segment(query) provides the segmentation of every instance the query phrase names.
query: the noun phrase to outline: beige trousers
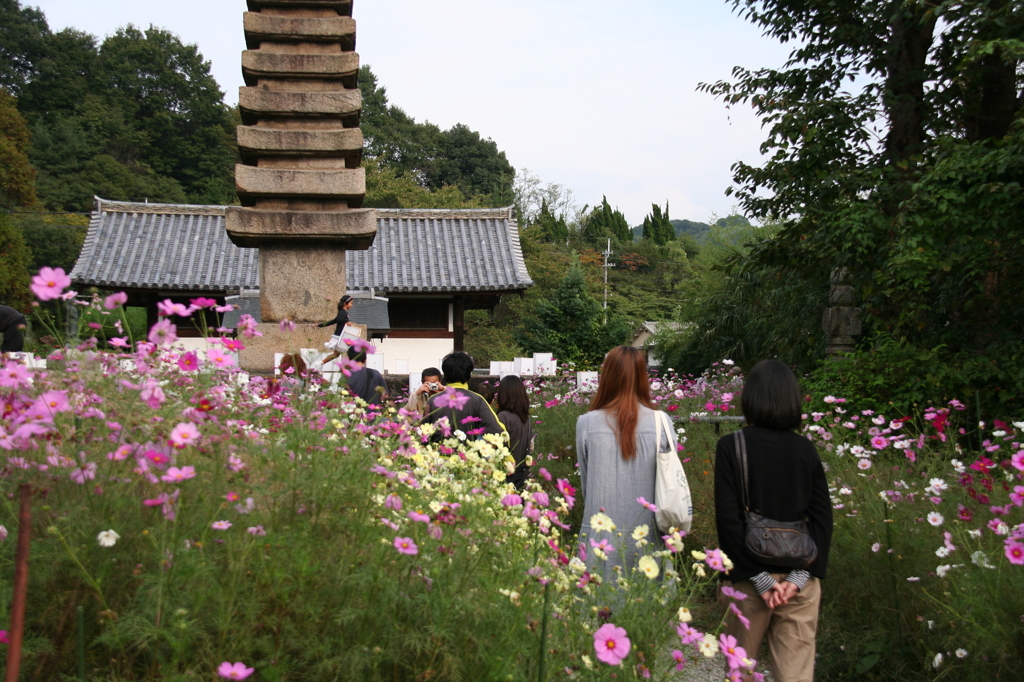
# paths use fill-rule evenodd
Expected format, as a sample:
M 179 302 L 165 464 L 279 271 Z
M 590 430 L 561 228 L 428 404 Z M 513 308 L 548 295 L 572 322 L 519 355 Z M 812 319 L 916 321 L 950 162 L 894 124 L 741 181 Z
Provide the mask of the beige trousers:
M 813 682 L 816 633 L 821 593 L 819 580 L 812 576 L 801 591 L 786 604 L 771 610 L 748 580 L 733 584 L 726 581 L 722 585 L 729 585 L 748 596 L 737 603 L 738 608 L 751 623 L 747 630 L 732 612 L 727 613 L 725 633 L 733 636 L 746 652 L 748 657 L 760 660 L 761 644 L 767 635 L 771 670 L 775 682 Z M 726 610 L 731 599 L 723 595 L 719 589 L 719 602 Z M 780 582 L 785 579 L 786 573 L 772 573 L 773 577 Z

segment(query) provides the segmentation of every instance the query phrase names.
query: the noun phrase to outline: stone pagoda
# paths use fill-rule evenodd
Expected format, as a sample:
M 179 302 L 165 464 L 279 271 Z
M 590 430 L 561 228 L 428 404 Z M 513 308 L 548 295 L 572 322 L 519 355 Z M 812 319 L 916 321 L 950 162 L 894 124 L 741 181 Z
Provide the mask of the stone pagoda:
M 346 291 L 346 250 L 368 248 L 376 237 L 377 221 L 374 210 L 361 208 L 365 193 L 365 173 L 360 164 L 364 142 L 359 128 L 361 97 L 357 84 L 358 56 L 355 51 L 356 26 L 352 16 L 352 0 L 247 0 L 249 11 L 243 14 L 247 48 L 241 56 L 245 87 L 240 88 L 239 105 L 243 124 L 236 131 L 241 160 L 234 173 L 241 206 L 227 208 L 225 222 L 229 238 L 238 246 L 259 248 L 261 330 L 264 337 L 248 340 L 240 361 L 246 369 L 265 371 L 273 369 L 273 353 L 320 346 L 329 337 L 331 329 L 317 329 L 313 323 L 334 318 L 338 301 Z M 279 322 L 286 319 L 296 322 L 298 338 L 279 332 Z

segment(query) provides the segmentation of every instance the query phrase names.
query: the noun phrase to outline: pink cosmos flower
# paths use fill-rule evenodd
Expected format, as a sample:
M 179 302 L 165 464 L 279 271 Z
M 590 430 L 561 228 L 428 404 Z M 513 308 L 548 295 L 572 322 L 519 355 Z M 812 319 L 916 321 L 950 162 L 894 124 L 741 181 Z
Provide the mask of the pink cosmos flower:
M 229 521 L 225 520 L 220 520 L 212 523 L 211 526 L 214 530 L 227 530 L 231 528 L 233 524 Z
M 434 399 L 434 404 L 440 408 L 446 408 L 450 407 L 454 410 L 460 410 L 465 404 L 469 400 L 469 396 L 461 393 L 449 386 L 445 391 Z
M 1021 506 L 1024 505 L 1024 486 L 1015 486 L 1014 491 L 1010 493 L 1009 497 L 1012 503 L 1017 506 Z
M 199 441 L 200 435 L 199 430 L 193 422 L 183 422 L 175 426 L 171 431 L 170 438 L 175 446 L 181 448 L 194 444 Z
M 97 466 L 96 463 L 90 462 L 83 465 L 72 470 L 69 477 L 76 483 L 80 485 L 84 484 L 86 480 L 91 480 L 95 479 Z
M 176 315 L 182 317 L 188 317 L 195 311 L 180 303 L 175 303 L 168 299 L 165 300 L 157 304 L 159 315 L 166 316 Z
M 411 520 L 415 522 L 429 523 L 430 519 L 429 515 L 423 513 L 418 511 L 412 511 L 407 514 L 407 517 Z
M 149 341 L 157 346 L 163 347 L 172 345 L 177 339 L 176 326 L 166 319 L 161 319 L 151 327 L 148 337 Z
M 170 457 L 163 453 L 151 449 L 144 452 L 143 455 L 149 462 L 158 467 L 162 468 L 170 464 Z
M 199 361 L 197 356 L 193 351 L 189 351 L 180 356 L 177 362 L 179 368 L 184 371 L 192 371 L 199 368 Z
M 538 474 L 547 481 L 551 482 L 552 476 L 545 467 L 539 467 Z
M 113 337 L 108 339 L 108 343 L 113 346 L 119 348 L 129 348 L 132 346 L 129 342 L 127 337 Z
M 532 494 L 532 500 L 538 505 L 544 507 L 550 504 L 549 496 L 545 493 L 539 491 Z
M 249 527 L 247 530 L 248 533 L 252 535 L 261 537 L 266 535 L 266 531 L 262 525 L 256 525 L 258 526 Z
M 695 642 L 703 638 L 703 634 L 688 624 L 680 624 L 676 626 L 677 633 L 681 639 L 681 644 L 686 645 Z
M 190 305 L 198 309 L 205 308 L 211 308 L 217 306 L 217 300 L 210 298 L 202 297 L 190 300 Z
M 671 654 L 676 663 L 675 667 L 677 671 L 683 670 L 686 664 L 686 660 L 685 656 L 681 650 L 675 649 L 677 650 L 672 650 Z
M 870 442 L 873 448 L 880 450 L 884 449 L 888 446 L 889 442 L 885 437 L 878 435 L 872 438 Z
M 206 353 L 208 361 L 220 368 L 230 367 L 235 365 L 235 361 L 234 358 L 227 354 L 221 349 L 216 347 L 214 348 L 208 349 Z
M 412 538 L 406 537 L 396 537 L 393 542 L 394 547 L 398 550 L 399 553 L 410 555 L 414 555 L 418 554 L 418 547 Z
M 1012 564 L 1019 565 L 1024 564 L 1024 544 L 1018 541 L 1007 541 L 1005 547 L 1005 555 Z
M 397 511 L 402 509 L 402 501 L 401 497 L 391 492 L 385 499 L 384 504 L 385 508 L 392 509 Z
M 712 549 L 707 552 L 705 561 L 708 566 L 714 570 L 719 571 L 724 571 L 725 566 L 721 550 L 717 549 Z
M 219 676 L 226 679 L 237 680 L 244 680 L 253 674 L 255 668 L 247 667 L 241 662 L 237 662 L 233 664 L 225 661 L 221 663 L 217 670 Z
M 221 340 L 221 344 L 226 350 L 235 351 L 240 351 L 245 349 L 245 345 L 236 339 L 224 338 Z
M 744 662 L 747 657 L 746 652 L 738 643 L 735 637 L 723 633 L 719 635 L 719 639 L 720 651 L 726 656 L 728 664 L 731 669 L 736 669 L 744 667 Z
M 157 409 L 167 400 L 164 392 L 158 383 L 155 379 L 150 378 L 140 391 L 140 397 L 151 409 Z
M 572 487 L 566 479 L 557 479 L 556 486 L 558 491 L 562 494 L 568 508 L 572 509 L 574 505 L 576 490 L 573 486 Z
M 735 602 L 729 602 L 729 610 L 735 614 L 740 622 L 744 626 L 745 630 L 750 628 L 750 622 L 748 618 L 744 616 L 737 606 Z
M 722 585 L 721 590 L 722 594 L 732 599 L 739 600 L 745 599 L 747 595 L 727 585 Z
M 590 545 L 594 548 L 607 554 L 612 553 L 616 551 L 615 547 L 611 545 L 607 539 L 603 539 L 599 542 L 594 540 L 595 539 L 590 539 Z
M 1024 471 L 1024 449 L 1014 454 L 1011 459 L 1011 462 L 1014 467 L 1019 470 Z
M 113 310 L 120 306 L 124 305 L 128 299 L 126 292 L 117 292 L 106 297 L 103 304 L 107 310 Z
M 637 502 L 646 509 L 650 510 L 649 511 L 657 513 L 658 510 L 656 504 L 649 502 L 642 496 L 637 498 Z
M 242 314 L 239 320 L 238 329 L 244 337 L 249 338 L 257 337 L 264 335 L 257 328 L 257 324 L 252 316 L 247 314 Z
M 295 322 L 289 319 L 284 319 L 280 321 L 279 326 L 280 331 L 285 332 L 290 332 L 294 331 L 296 327 Z
M 227 468 L 232 471 L 237 473 L 241 471 L 245 467 L 245 463 L 238 457 L 234 455 L 229 455 L 228 460 Z
M 521 496 L 517 494 L 512 493 L 504 496 L 501 501 L 501 505 L 508 507 L 518 506 L 523 504 L 523 500 Z
M 627 636 L 626 630 L 611 623 L 606 623 L 594 633 L 594 647 L 598 659 L 609 665 L 619 665 L 625 657 L 630 653 L 631 643 Z
M 60 298 L 63 290 L 71 285 L 71 279 L 67 276 L 62 268 L 54 268 L 44 267 L 40 269 L 38 274 L 32 278 L 30 288 L 33 293 L 39 300 L 44 301 L 52 300 Z
M 196 474 L 193 466 L 185 466 L 183 467 L 170 467 L 167 471 L 161 478 L 162 481 L 171 483 L 184 481 L 195 477 Z
M 66 391 L 52 390 L 44 393 L 37 398 L 32 407 L 32 411 L 41 415 L 51 416 L 62 412 L 69 411 L 71 407 Z

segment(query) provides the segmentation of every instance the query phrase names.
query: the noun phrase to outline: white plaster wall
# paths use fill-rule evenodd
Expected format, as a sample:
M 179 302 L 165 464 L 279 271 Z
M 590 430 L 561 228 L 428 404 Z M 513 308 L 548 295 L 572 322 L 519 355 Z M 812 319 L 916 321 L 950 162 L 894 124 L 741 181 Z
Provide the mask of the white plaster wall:
M 440 367 L 441 359 L 454 350 L 454 339 L 404 338 L 389 338 L 382 340 L 372 340 L 377 348 L 377 353 L 382 353 L 384 358 L 384 372 L 393 374 L 397 373 L 396 366 L 398 360 L 408 360 L 408 370 L 418 372 L 428 367 Z

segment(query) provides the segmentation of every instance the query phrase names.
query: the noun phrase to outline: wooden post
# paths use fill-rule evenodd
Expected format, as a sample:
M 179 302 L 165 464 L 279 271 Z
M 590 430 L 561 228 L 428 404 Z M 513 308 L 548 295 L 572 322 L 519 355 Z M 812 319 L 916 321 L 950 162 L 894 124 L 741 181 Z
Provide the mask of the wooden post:
M 32 494 L 30 484 L 24 483 L 19 487 L 20 495 L 19 521 L 13 590 L 13 596 L 9 638 L 9 646 L 5 676 L 5 682 L 17 682 L 19 676 L 21 652 L 23 637 L 25 604 L 27 593 L 28 569 L 31 535 L 31 510 Z
M 454 336 L 453 351 L 464 351 L 464 300 L 462 296 L 455 296 L 453 303 L 453 326 Z

